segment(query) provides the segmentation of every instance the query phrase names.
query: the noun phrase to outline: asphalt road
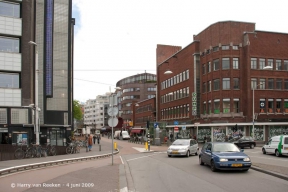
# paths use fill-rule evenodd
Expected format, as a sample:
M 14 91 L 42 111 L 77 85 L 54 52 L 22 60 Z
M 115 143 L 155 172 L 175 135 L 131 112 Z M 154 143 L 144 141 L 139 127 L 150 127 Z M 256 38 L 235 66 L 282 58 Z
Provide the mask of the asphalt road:
M 231 191 L 235 192 L 252 191 L 260 191 L 264 192 L 277 191 L 286 191 L 288 186 L 288 182 L 284 180 L 256 171 L 250 169 L 248 172 L 223 171 L 217 172 L 212 172 L 209 166 L 200 166 L 198 162 L 198 156 L 192 156 L 188 158 L 184 157 L 176 157 L 168 158 L 166 153 L 154 153 L 150 154 L 140 154 L 126 155 L 122 157 L 124 161 L 126 169 L 126 174 L 131 175 L 132 178 L 128 184 L 130 190 L 142 192 L 147 191 L 155 192 L 196 191 L 211 191 L 215 192 L 220 191 Z

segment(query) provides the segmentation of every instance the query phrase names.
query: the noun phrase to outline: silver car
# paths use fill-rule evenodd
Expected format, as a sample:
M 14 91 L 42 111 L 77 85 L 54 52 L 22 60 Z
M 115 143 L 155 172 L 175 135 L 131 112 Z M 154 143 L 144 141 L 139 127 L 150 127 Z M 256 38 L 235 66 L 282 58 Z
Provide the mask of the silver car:
M 175 156 L 185 156 L 189 157 L 192 154 L 198 155 L 199 148 L 198 145 L 197 141 L 193 139 L 176 139 L 168 149 L 167 152 L 168 157 Z

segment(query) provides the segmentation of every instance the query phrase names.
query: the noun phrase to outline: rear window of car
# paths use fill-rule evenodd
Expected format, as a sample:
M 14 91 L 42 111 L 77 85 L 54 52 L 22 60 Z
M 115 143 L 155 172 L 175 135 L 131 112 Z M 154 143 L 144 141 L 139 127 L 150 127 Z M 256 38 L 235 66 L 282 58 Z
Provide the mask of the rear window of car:
M 284 140 L 284 144 L 288 144 L 288 137 L 285 137 Z

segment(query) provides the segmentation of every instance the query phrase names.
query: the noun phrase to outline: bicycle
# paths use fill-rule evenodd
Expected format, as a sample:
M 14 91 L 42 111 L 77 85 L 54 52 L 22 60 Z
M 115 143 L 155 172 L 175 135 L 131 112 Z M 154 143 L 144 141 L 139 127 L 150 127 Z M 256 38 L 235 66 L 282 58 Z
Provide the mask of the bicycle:
M 42 153 L 41 145 L 31 144 L 33 146 L 31 150 L 32 150 L 32 157 L 36 157 L 40 158 Z
M 80 153 L 80 146 L 77 142 L 73 142 L 69 143 L 67 141 L 67 145 L 68 145 L 66 149 L 66 152 L 67 154 Z
M 14 155 L 16 159 L 23 159 L 24 157 L 26 158 L 30 158 L 32 155 L 32 149 L 27 145 L 25 150 L 23 147 L 25 145 L 21 144 L 20 147 L 19 149 L 19 147 L 15 150 Z

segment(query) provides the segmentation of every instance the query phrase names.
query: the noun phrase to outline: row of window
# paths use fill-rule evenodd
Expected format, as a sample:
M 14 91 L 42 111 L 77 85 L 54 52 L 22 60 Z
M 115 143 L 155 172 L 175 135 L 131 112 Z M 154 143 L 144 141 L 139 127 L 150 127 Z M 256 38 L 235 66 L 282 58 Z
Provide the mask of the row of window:
M 189 70 L 186 70 L 182 72 L 162 82 L 161 83 L 161 90 L 162 90 L 177 84 L 189 79 Z
M 153 120 L 152 116 L 146 116 L 137 118 L 136 119 L 135 125 L 137 123 L 147 123 L 147 121 L 149 121 Z
M 140 95 L 128 95 L 130 96 L 125 96 L 121 97 L 124 99 L 122 99 L 123 101 L 127 99 L 140 99 Z
M 19 77 L 20 75 L 17 73 L 8 73 L 0 72 L 0 88 L 19 88 L 20 85 L 19 80 L 20 82 Z
M 231 68 L 230 65 L 231 65 L 230 62 L 230 58 L 222 58 L 221 62 L 222 70 L 227 70 Z M 210 60 L 207 64 L 203 64 L 202 67 L 202 74 L 206 74 L 207 73 L 212 72 L 211 63 L 211 61 Z M 239 58 L 232 58 L 232 68 L 235 69 L 239 69 Z M 213 59 L 213 70 L 215 71 L 219 70 L 220 66 L 219 59 L 215 59 L 214 61 Z
M 214 52 L 220 51 L 218 50 L 220 49 L 219 46 L 216 46 L 211 49 L 211 50 L 209 49 L 201 53 L 202 57 L 203 56 L 206 54 L 210 54 L 212 50 Z M 221 50 L 230 50 L 230 46 L 228 45 L 222 45 L 221 48 Z M 231 46 L 233 50 L 239 50 L 239 46 L 237 45 L 233 45 Z
M 172 119 L 182 118 L 186 118 L 189 117 L 189 104 L 183 104 L 185 105 L 173 106 L 175 107 L 166 108 L 161 110 L 161 120 Z
M 152 111 L 152 105 L 150 104 L 147 105 L 139 107 L 137 107 L 136 113 L 141 113 L 149 111 Z
M 175 100 L 184 98 L 189 96 L 189 87 L 185 87 L 185 88 L 171 92 L 162 96 L 161 97 L 161 103 L 163 103 L 170 102 Z
M 222 90 L 229 90 L 231 86 L 230 78 L 222 78 Z M 208 81 L 207 83 L 203 83 L 202 89 L 202 93 L 209 92 L 211 92 L 212 90 L 212 81 Z M 213 82 L 213 91 L 221 90 L 219 89 L 221 89 L 220 84 L 220 79 L 214 79 Z M 233 83 L 232 85 L 233 89 L 240 89 L 240 87 L 239 78 L 233 78 Z
M 259 82 L 258 83 L 257 78 L 252 78 L 251 81 L 251 89 L 257 89 L 259 86 L 259 89 L 270 89 L 283 90 L 288 90 L 288 79 L 276 79 L 276 80 L 272 78 L 268 78 L 267 81 L 267 87 L 266 84 L 266 79 L 264 78 L 259 78 Z
M 251 58 L 251 69 L 264 69 L 265 66 L 270 66 L 274 68 L 272 69 L 279 70 L 283 70 L 288 71 L 288 60 L 273 59 L 257 58 Z M 275 60 L 275 64 L 274 62 Z
M 133 83 L 138 83 L 151 82 L 155 82 L 156 80 L 156 75 L 154 74 L 144 73 L 140 75 L 131 76 L 133 77 L 128 77 L 122 80 L 117 83 L 117 86 L 121 87 L 123 85 Z
M 239 113 L 239 99 L 234 97 L 232 105 L 232 110 L 230 106 L 231 106 L 230 98 L 226 98 L 222 100 L 222 108 L 220 105 L 220 99 L 215 99 L 213 102 L 213 108 L 212 107 L 211 100 L 208 101 L 208 104 L 205 103 L 207 102 L 203 102 L 203 114 L 211 114 L 212 110 L 213 110 L 214 114 L 219 114 L 221 110 L 224 113 L 230 113 L 231 109 L 234 113 Z M 209 108 L 206 108 L 207 107 Z
M 130 92 L 136 92 L 140 91 L 140 88 L 125 88 L 127 89 L 123 89 L 123 93 Z M 147 91 L 156 91 L 156 88 L 154 87 L 149 87 L 148 86 Z

